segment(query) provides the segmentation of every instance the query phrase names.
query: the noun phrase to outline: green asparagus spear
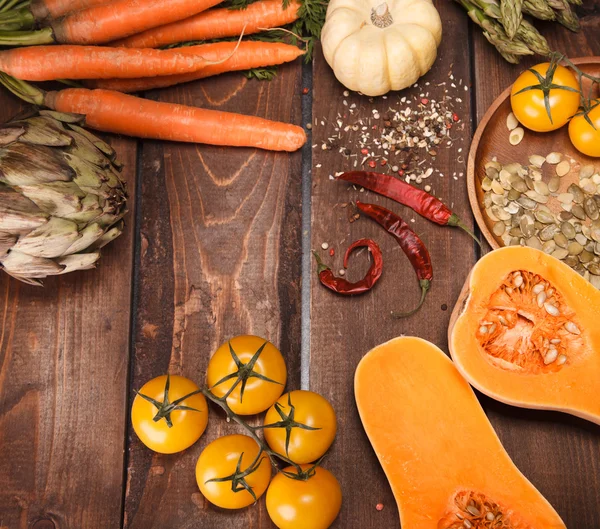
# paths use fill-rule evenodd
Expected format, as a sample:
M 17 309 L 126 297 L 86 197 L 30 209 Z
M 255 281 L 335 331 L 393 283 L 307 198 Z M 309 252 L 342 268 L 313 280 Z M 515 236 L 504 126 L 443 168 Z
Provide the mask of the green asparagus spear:
M 500 0 L 501 21 L 507 35 L 510 40 L 514 39 L 522 20 L 522 14 L 523 0 Z
M 541 20 L 555 20 L 556 18 L 555 13 L 545 0 L 524 0 L 523 5 L 523 12 Z
M 571 7 L 567 0 L 554 0 L 552 1 L 561 4 L 560 7 L 556 7 L 552 6 L 555 11 L 556 19 L 559 23 L 566 27 L 570 30 L 574 32 L 578 32 L 580 28 L 579 20 L 577 16 Z
M 525 44 L 529 49 L 538 54 L 545 56 L 550 55 L 551 51 L 547 41 L 531 23 L 524 19 L 523 20 L 517 31 L 516 38 Z

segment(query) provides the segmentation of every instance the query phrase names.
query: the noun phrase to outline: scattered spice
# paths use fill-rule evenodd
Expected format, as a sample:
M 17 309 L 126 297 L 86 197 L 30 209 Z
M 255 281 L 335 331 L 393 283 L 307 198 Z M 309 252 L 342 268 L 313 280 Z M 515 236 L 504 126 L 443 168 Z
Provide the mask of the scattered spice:
M 376 510 L 378 511 L 382 511 L 384 508 L 384 504 L 382 503 L 378 503 L 376 506 Z
M 399 318 L 411 316 L 417 312 L 423 305 L 426 295 L 430 288 L 433 277 L 433 270 L 430 255 L 424 243 L 418 236 L 406 223 L 402 218 L 390 211 L 380 206 L 372 204 L 364 204 L 358 201 L 356 204 L 358 209 L 367 215 L 385 229 L 389 234 L 393 236 L 411 263 L 416 273 L 421 291 L 421 297 L 418 306 L 411 311 L 402 313 L 392 312 L 392 316 Z
M 309 88 L 306 87 L 302 89 L 302 93 L 303 95 L 307 95 L 309 92 Z
M 429 82 L 422 87 L 415 83 L 416 94 L 411 95 L 385 96 L 381 98 L 364 98 L 356 103 L 343 98 L 344 110 L 333 119 L 315 119 L 315 125 L 320 123 L 323 128 L 319 144 L 326 145 L 322 150 L 338 150 L 354 168 L 379 166 L 388 168 L 387 173 L 396 173 L 407 182 L 418 184 L 433 176 L 443 178 L 443 172 L 430 166 L 443 149 L 449 149 L 458 141 L 467 141 L 465 134 L 466 124 L 461 122 L 460 116 L 463 111 L 463 87 L 449 82 L 442 82 L 431 88 L 438 94 L 429 92 Z M 449 72 L 449 79 L 454 77 Z
M 348 260 L 351 253 L 357 248 L 368 247 L 373 258 L 370 268 L 364 278 L 359 281 L 353 283 L 343 278 L 336 277 L 328 266 L 323 263 L 317 252 L 313 252 L 318 265 L 317 272 L 320 282 L 326 287 L 339 294 L 345 295 L 362 294 L 372 289 L 381 276 L 383 269 L 383 262 L 382 253 L 378 245 L 372 239 L 360 239 L 351 244 L 346 251 L 344 258 L 344 268 L 347 268 Z
M 329 244 L 327 242 L 323 242 L 321 246 L 321 247 L 323 250 L 327 250 L 329 248 Z
M 390 175 L 380 173 L 361 171 L 354 171 L 341 174 L 338 179 L 366 188 L 411 208 L 420 215 L 431 221 L 443 226 L 455 226 L 464 230 L 476 241 L 481 245 L 481 243 L 469 228 L 445 204 L 435 197 Z
M 336 255 L 335 254 L 335 252 L 334 248 L 331 248 L 329 251 L 329 255 L 332 256 Z

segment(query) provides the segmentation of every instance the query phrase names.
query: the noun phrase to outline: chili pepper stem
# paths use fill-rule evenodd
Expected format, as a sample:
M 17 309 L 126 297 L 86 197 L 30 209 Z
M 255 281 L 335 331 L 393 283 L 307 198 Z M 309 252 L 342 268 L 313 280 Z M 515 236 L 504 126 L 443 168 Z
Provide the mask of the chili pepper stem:
M 319 255 L 316 251 L 313 251 L 313 254 L 317 262 L 318 267 L 317 270 L 317 274 L 319 274 L 324 271 L 331 269 L 326 265 L 324 264 Z
M 413 315 L 420 310 L 424 303 L 426 295 L 430 288 L 431 284 L 430 280 L 420 280 L 419 283 L 421 287 L 421 297 L 418 306 L 414 309 L 408 312 L 400 312 L 392 311 L 391 314 L 393 318 L 399 319 L 407 317 Z
M 457 215 L 453 213 L 448 220 L 448 226 L 458 227 L 463 230 L 467 233 L 476 241 L 478 245 L 482 248 L 482 244 L 481 242 L 472 231 Z

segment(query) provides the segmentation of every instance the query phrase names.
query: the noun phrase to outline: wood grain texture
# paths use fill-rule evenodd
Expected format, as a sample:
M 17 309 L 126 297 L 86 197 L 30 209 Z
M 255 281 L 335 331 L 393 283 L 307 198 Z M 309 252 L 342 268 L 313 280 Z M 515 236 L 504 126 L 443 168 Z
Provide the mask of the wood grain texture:
M 90 529 L 119 527 L 121 516 L 129 343 L 133 238 L 136 141 L 112 138 L 111 142 L 125 165 L 123 173 L 130 192 L 130 212 L 124 234 L 104 249 L 97 269 L 47 279 L 43 288 L 24 285 L 2 273 L 0 279 L 0 447 L 0 527 L 12 529 Z M 0 120 L 4 121 L 16 113 L 20 105 L 3 91 L 0 95 Z
M 545 496 L 560 514 L 568 527 L 587 529 L 597 529 L 600 525 L 599 491 L 600 485 L 600 429 L 596 426 L 563 414 L 519 409 L 501 404 L 483 396 L 481 400 L 501 440 L 517 466 Z M 539 57 L 528 59 L 518 66 L 505 63 L 483 37 L 477 27 L 473 29 L 473 43 L 475 62 L 473 83 L 476 91 L 476 119 L 480 120 L 489 106 L 504 89 L 509 86 L 523 69 L 540 61 Z M 586 7 L 578 11 L 587 15 L 582 18 L 582 32 L 575 34 L 555 24 L 535 23 L 548 40 L 551 47 L 573 57 L 600 55 L 600 0 L 585 2 Z
M 238 334 L 257 334 L 274 342 L 284 354 L 289 369 L 288 388 L 299 387 L 301 224 L 301 198 L 300 156 L 254 150 L 147 142 L 142 152 L 141 249 L 137 297 L 132 387 L 137 389 L 147 380 L 166 371 L 181 374 L 203 384 L 209 357 L 223 341 Z M 128 471 L 124 527 L 133 529 L 270 527 L 263 501 L 236 514 L 215 508 L 202 497 L 195 482 L 194 468 L 201 449 L 218 436 L 239 431 L 211 407 L 209 426 L 201 441 L 182 454 L 171 456 L 152 455 L 130 431 Z M 269 83 L 249 82 L 241 75 L 228 75 L 155 94 L 160 100 L 244 113 L 298 124 L 300 119 L 300 63 L 282 67 L 276 79 Z
M 313 152 L 312 245 L 336 271 L 341 268 L 343 253 L 350 243 L 362 237 L 373 237 L 383 249 L 384 273 L 374 291 L 359 297 L 350 298 L 337 296 L 319 284 L 313 267 L 312 287 L 310 387 L 330 399 L 338 413 L 339 429 L 333 450 L 324 463 L 341 481 L 344 497 L 342 511 L 333 528 L 399 527 L 398 512 L 388 484 L 364 433 L 354 401 L 353 384 L 354 371 L 359 360 L 370 348 L 402 334 L 424 337 L 447 351 L 447 327 L 451 308 L 475 259 L 472 239 L 460 230 L 441 227 L 419 217 L 408 209 L 373 193 L 357 193 L 343 183 L 330 180 L 330 175 L 353 167 L 336 149 L 323 151 L 321 145 L 334 128 L 321 126 L 321 122 L 335 123 L 338 114 L 349 116 L 343 121 L 352 125 L 347 109 L 353 104 L 362 107 L 361 116 L 371 115 L 371 108 L 377 108 L 383 117 L 387 106 L 393 106 L 399 97 L 429 93 L 428 98 L 440 100 L 451 83 L 448 72 L 453 71 L 455 81 L 469 82 L 468 39 L 455 37 L 467 34 L 467 19 L 446 0 L 435 3 L 441 13 L 447 45 L 442 45 L 432 71 L 419 81 L 420 89 L 411 88 L 399 94 L 390 94 L 388 99 L 375 98 L 373 103 L 358 95 L 342 96 L 344 89 L 336 80 L 321 54 L 317 54 L 314 65 L 313 143 L 318 145 Z M 419 292 L 417 279 L 408 261 L 394 240 L 372 221 L 363 218 L 351 224 L 343 204 L 357 199 L 382 205 L 404 217 L 426 243 L 432 256 L 434 271 L 433 287 L 423 308 L 417 315 L 405 320 L 395 320 L 390 317 L 391 310 L 406 310 L 418 302 Z M 466 156 L 471 136 L 470 123 L 470 92 L 461 90 L 462 103 L 457 106 L 457 112 L 465 118 L 455 130 L 456 141 L 451 149 L 441 148 L 433 166 L 445 174 L 445 178 L 433 177 L 425 183 L 432 185 L 436 195 L 444 199 L 467 224 L 471 222 L 465 184 Z M 357 279 L 367 266 L 364 255 L 355 257 L 348 272 L 350 278 Z M 320 249 L 324 241 L 337 252 L 333 258 Z M 382 512 L 375 509 L 377 503 L 385 504 Z M 446 87 L 436 85 L 447 81 Z

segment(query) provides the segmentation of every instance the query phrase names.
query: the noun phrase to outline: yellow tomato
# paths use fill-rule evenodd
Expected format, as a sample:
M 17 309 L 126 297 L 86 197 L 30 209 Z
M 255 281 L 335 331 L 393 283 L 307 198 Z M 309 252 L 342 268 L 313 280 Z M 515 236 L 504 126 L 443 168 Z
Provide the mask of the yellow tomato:
M 579 152 L 591 157 L 600 157 L 600 98 L 592 102 L 592 108 L 588 111 L 587 115 L 593 124 L 593 126 L 587 121 L 585 115 L 578 115 L 573 117 L 569 125 L 569 136 L 572 143 Z
M 523 72 L 516 80 L 511 91 L 511 103 L 513 112 L 520 123 L 533 131 L 544 132 L 555 130 L 565 125 L 568 121 L 578 110 L 580 102 L 579 84 L 574 74 L 564 66 L 557 66 L 553 74 L 549 71 L 550 63 L 541 63 L 532 68 L 545 80 L 540 82 L 540 78 L 530 70 Z M 544 91 L 541 86 L 545 83 L 559 86 L 555 88 L 548 87 L 548 102 L 550 110 L 550 117 L 546 107 Z
M 275 525 L 280 529 L 327 529 L 334 521 L 338 515 L 341 508 L 342 494 L 340 485 L 336 478 L 328 471 L 321 467 L 316 467 L 314 475 L 306 480 L 299 480 L 291 478 L 283 473 L 278 473 L 273 479 L 266 494 L 266 505 L 269 516 Z M 294 467 L 288 467 L 283 471 L 296 474 Z M 311 466 L 303 465 L 301 470 L 305 471 Z
M 310 391 L 296 390 L 284 395 L 270 408 L 265 417 L 264 425 L 280 424 L 278 427 L 264 428 L 264 437 L 271 449 L 280 454 L 285 455 L 295 463 L 302 464 L 316 461 L 326 453 L 335 438 L 337 428 L 335 411 L 329 402 L 319 394 Z
M 196 442 L 206 429 L 208 418 L 208 411 L 206 399 L 202 394 L 195 394 L 186 398 L 173 407 L 175 401 L 198 390 L 198 386 L 189 379 L 175 375 L 170 376 L 164 375 L 151 380 L 144 385 L 134 399 L 131 414 L 132 422 L 134 430 L 140 439 L 147 447 L 156 452 L 167 454 L 175 453 L 186 449 Z M 164 414 L 163 418 L 155 421 L 156 414 Z M 167 385 L 169 379 L 169 386 L 165 400 L 165 389 Z M 177 406 L 183 406 L 195 409 L 181 409 Z M 171 411 L 166 407 L 171 404 Z
M 201 492 L 207 500 L 219 507 L 226 509 L 238 509 L 249 506 L 262 496 L 269 485 L 271 474 L 271 466 L 268 456 L 264 453 L 257 459 L 260 449 L 256 442 L 250 436 L 240 435 L 228 435 L 217 439 L 210 443 L 202 452 L 197 462 L 196 469 L 196 479 Z M 247 476 L 239 476 L 250 468 L 255 468 Z M 254 496 L 247 490 L 252 489 Z M 215 481 L 225 479 L 224 481 Z
M 245 415 L 257 414 L 266 410 L 276 401 L 283 392 L 287 378 L 285 362 L 279 350 L 271 343 L 260 337 L 248 335 L 235 337 L 219 347 L 210 360 L 207 372 L 207 382 L 209 387 L 216 396 L 221 397 L 227 393 L 233 384 L 237 383 L 236 387 L 227 398 L 227 403 L 236 414 Z M 240 383 L 236 377 L 231 375 L 239 372 L 244 377 Z

